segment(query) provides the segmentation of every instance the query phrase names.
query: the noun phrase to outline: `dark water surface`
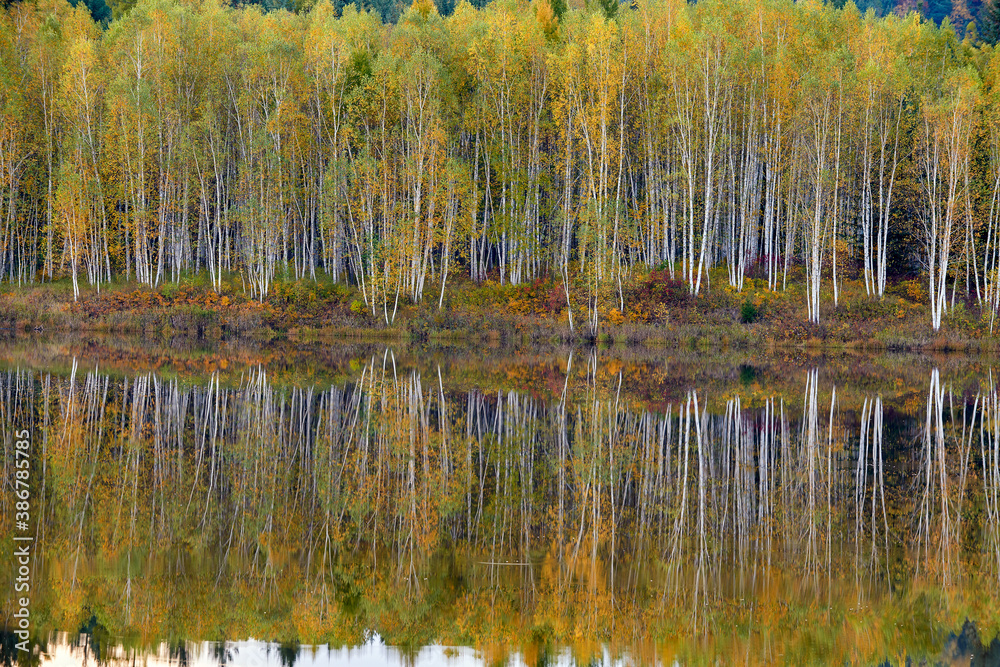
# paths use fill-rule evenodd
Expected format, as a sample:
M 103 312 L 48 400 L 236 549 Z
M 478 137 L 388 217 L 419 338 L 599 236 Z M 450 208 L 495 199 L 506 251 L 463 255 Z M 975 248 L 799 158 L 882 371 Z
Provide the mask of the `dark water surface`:
M 953 356 L 709 352 L 684 350 L 564 349 L 536 352 L 454 347 L 405 348 L 354 344 L 230 344 L 208 349 L 182 342 L 159 346 L 141 341 L 17 339 L 0 342 L 0 416 L 4 425 L 0 538 L 1 622 L 16 630 L 16 535 L 32 536 L 29 656 L 15 650 L 16 634 L 2 635 L 0 662 L 32 664 L 314 665 L 435 664 L 998 664 L 1000 616 L 1000 399 L 993 360 Z M 30 430 L 30 527 L 16 526 L 16 432 Z

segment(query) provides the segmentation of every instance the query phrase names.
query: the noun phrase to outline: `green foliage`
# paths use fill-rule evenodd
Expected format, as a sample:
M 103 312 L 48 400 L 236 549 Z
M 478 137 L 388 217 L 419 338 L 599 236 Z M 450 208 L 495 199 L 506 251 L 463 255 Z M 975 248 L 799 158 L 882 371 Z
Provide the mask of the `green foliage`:
M 741 304 L 740 315 L 741 322 L 746 324 L 755 322 L 759 318 L 760 314 L 758 307 L 750 300 L 748 299 Z
M 82 1 L 90 13 L 94 21 L 105 26 L 112 20 L 113 16 L 112 10 L 105 0 L 83 0 Z M 70 0 L 71 4 L 75 7 L 81 0 Z
M 610 20 L 617 17 L 620 4 L 619 0 L 595 0 L 597 7 L 603 14 L 606 19 Z
M 111 17 L 116 20 L 121 18 L 137 4 L 137 0 L 106 0 L 108 9 L 110 9 Z

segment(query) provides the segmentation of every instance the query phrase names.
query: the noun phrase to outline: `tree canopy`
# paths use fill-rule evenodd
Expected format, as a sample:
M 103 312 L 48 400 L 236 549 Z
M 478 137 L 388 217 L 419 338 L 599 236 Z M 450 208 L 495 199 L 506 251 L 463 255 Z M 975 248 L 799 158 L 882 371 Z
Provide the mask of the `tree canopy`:
M 119 276 L 153 285 L 188 272 L 239 272 L 253 294 L 263 297 L 277 274 L 313 279 L 319 272 L 359 286 L 367 308 L 390 322 L 400 299 L 422 300 L 430 286 L 441 302 L 449 274 L 514 283 L 561 275 L 565 291 L 588 294 L 588 324 L 597 327 L 599 297 L 623 300 L 622 281 L 658 266 L 697 294 L 709 288 L 710 268 L 724 266 L 735 290 L 756 270 L 774 290 L 804 279 L 812 318 L 818 322 L 820 290 L 838 291 L 843 275 L 858 274 L 874 297 L 883 295 L 887 278 L 900 273 L 926 275 L 936 327 L 958 292 L 995 310 L 1000 299 L 1000 119 L 995 101 L 1000 60 L 992 46 L 957 34 L 947 16 L 939 27 L 915 14 L 883 16 L 809 0 L 637 1 L 630 5 L 503 0 L 478 8 L 461 1 L 446 17 L 431 0 L 417 0 L 388 26 L 384 10 L 321 1 L 298 12 L 221 4 L 218 0 L 145 0 L 113 7 L 115 18 L 103 32 L 86 7 L 56 0 L 11 4 L 0 16 L 0 279 L 26 282 L 68 276 L 97 285 Z

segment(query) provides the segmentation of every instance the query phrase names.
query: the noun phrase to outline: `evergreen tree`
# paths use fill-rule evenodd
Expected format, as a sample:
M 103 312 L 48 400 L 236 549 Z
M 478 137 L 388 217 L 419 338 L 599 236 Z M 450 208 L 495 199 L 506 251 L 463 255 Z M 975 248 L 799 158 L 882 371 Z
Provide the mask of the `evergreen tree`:
M 978 19 L 979 32 L 979 36 L 984 42 L 995 45 L 1000 41 L 1000 0 L 985 0 L 980 11 Z
M 951 0 L 927 0 L 927 17 L 939 26 L 945 17 L 949 15 L 952 9 L 952 4 Z
M 606 18 L 610 20 L 617 16 L 619 4 L 619 0 L 598 0 L 598 6 L 601 10 Z

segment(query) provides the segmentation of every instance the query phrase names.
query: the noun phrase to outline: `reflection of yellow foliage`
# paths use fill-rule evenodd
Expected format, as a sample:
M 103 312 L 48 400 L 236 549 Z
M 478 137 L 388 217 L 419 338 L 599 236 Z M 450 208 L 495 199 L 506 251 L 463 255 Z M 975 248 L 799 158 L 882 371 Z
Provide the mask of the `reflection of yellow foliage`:
M 663 399 L 661 388 L 676 378 L 676 366 L 657 365 L 655 372 L 628 357 L 587 362 L 514 364 L 489 369 L 493 377 L 537 387 L 554 378 L 557 398 L 569 371 L 566 412 L 570 434 L 565 452 L 552 443 L 562 412 L 525 391 L 439 390 L 436 377 L 378 362 L 357 369 L 357 394 L 336 387 L 311 404 L 301 388 L 274 387 L 259 377 L 217 398 L 233 416 L 226 438 L 177 448 L 169 398 L 177 385 L 161 380 L 157 389 L 134 378 L 113 387 L 101 411 L 88 408 L 104 394 L 53 381 L 45 437 L 51 511 L 47 528 L 48 610 L 65 628 L 90 611 L 109 627 L 153 643 L 167 626 L 186 636 L 263 636 L 311 642 L 356 641 L 367 628 L 397 642 L 453 641 L 472 645 L 501 662 L 517 646 L 525 656 L 540 657 L 547 647 L 566 646 L 583 662 L 610 644 L 612 655 L 660 656 L 769 664 L 779 643 L 789 663 L 878 661 L 893 646 L 923 647 L 921 633 L 895 624 L 915 609 L 928 610 L 925 627 L 954 629 L 965 615 L 997 624 L 995 582 L 977 574 L 975 560 L 955 549 L 952 587 L 942 595 L 941 519 L 932 516 L 929 557 L 923 555 L 919 577 L 910 579 L 916 554 L 885 555 L 909 585 L 888 595 L 882 561 L 856 579 L 855 545 L 842 535 L 856 528 L 854 510 L 837 485 L 855 483 L 849 393 L 838 389 L 832 448 L 825 441 L 827 417 L 821 415 L 817 511 L 807 513 L 807 452 L 794 425 L 770 492 L 775 516 L 752 515 L 745 570 L 734 564 L 735 506 L 753 494 L 732 485 L 736 477 L 758 494 L 759 414 L 744 411 L 773 397 L 774 379 L 761 374 L 735 391 L 699 394 L 710 423 L 712 447 L 692 446 L 685 464 L 680 453 L 676 399 Z M 753 443 L 739 459 L 722 443 L 719 417 L 738 395 Z M 890 532 L 905 535 L 916 500 L 888 496 Z M 671 441 L 659 428 L 668 424 L 628 390 L 630 385 L 668 402 L 673 412 Z M 901 383 L 895 406 L 917 416 L 926 411 L 926 395 Z M 950 440 L 945 456 L 949 488 L 957 488 L 961 458 Z M 311 442 L 301 440 L 302 404 L 321 425 Z M 808 531 L 817 531 L 818 550 L 802 546 Z M 700 511 L 708 528 L 703 544 L 697 533 Z M 822 547 L 828 537 L 836 541 L 829 562 Z M 863 565 L 871 558 L 871 544 L 862 539 Z M 705 506 L 698 506 L 698 484 L 706 485 Z M 972 465 L 969 488 L 982 483 Z M 788 415 L 803 408 L 782 403 Z M 966 508 L 979 500 L 969 491 Z
M 298 641 L 308 644 L 323 644 L 333 632 L 335 621 L 340 617 L 335 601 L 332 606 L 328 598 L 329 590 L 326 597 L 319 591 L 311 589 L 296 596 L 292 609 L 292 621 L 294 625 Z

